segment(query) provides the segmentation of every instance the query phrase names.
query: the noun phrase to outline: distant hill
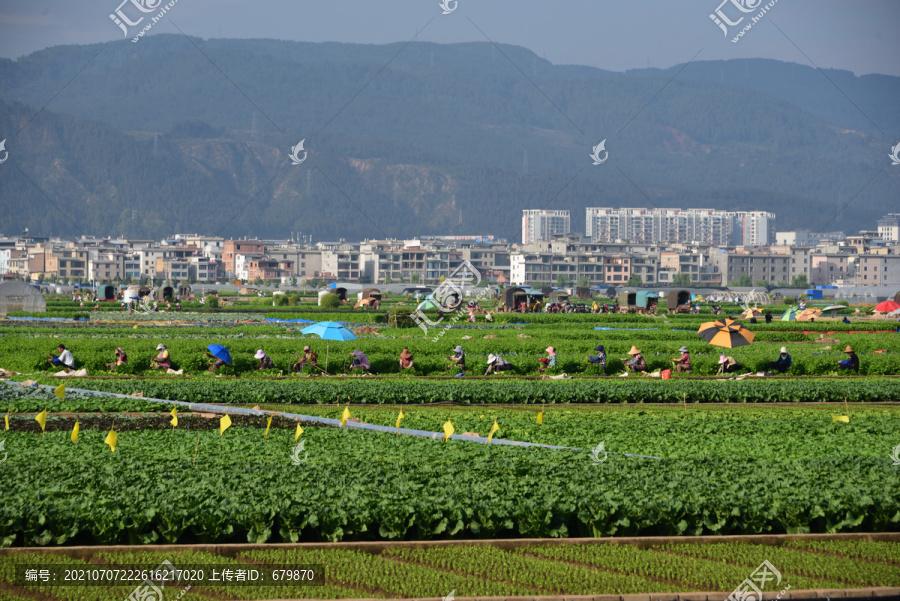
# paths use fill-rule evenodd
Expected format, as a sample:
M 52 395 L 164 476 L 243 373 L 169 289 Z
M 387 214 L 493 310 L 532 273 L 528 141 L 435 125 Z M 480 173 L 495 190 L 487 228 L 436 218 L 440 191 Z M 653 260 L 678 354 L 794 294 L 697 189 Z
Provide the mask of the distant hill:
M 584 206 L 670 206 L 775 211 L 779 228 L 859 230 L 897 207 L 900 170 L 884 169 L 892 142 L 881 133 L 900 130 L 900 78 L 825 72 L 841 91 L 812 68 L 766 60 L 695 62 L 683 68 L 615 73 L 582 66 L 554 66 L 525 48 L 478 43 L 386 45 L 317 44 L 259 40 L 203 40 L 160 34 L 140 41 L 51 48 L 14 61 L 0 59 L 0 138 L 6 137 L 10 160 L 0 166 L 0 203 L 6 235 L 28 227 L 36 234 L 87 234 L 160 237 L 179 231 L 278 237 L 299 231 L 321 239 L 487 232 L 516 239 L 523 208 L 561 208 L 573 210 L 573 230 L 583 232 Z M 604 138 L 610 159 L 593 167 L 587 153 Z M 303 138 L 308 159 L 294 167 L 286 155 Z

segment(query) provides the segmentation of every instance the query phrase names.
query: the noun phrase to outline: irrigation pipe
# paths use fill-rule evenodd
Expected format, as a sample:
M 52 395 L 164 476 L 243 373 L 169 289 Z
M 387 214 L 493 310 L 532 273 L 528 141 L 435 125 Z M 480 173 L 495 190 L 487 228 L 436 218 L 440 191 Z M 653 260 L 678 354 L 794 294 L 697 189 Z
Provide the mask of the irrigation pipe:
M 201 403 L 193 403 L 144 397 L 136 397 L 129 395 L 84 389 L 71 388 L 67 386 L 66 390 L 90 395 L 129 399 L 136 399 L 183 407 L 195 412 L 206 412 L 253 416 L 268 416 L 277 415 L 291 420 L 308 422 L 324 426 L 341 427 L 341 421 L 336 419 L 282 412 L 270 411 Z M 423 438 L 436 439 L 444 439 L 444 433 L 393 427 L 347 421 L 346 428 L 405 435 Z M 571 450 L 582 451 L 586 449 L 492 438 L 491 445 L 526 447 L 535 447 L 559 450 Z M 487 443 L 487 438 L 478 436 L 464 436 L 455 434 L 450 436 L 451 439 L 467 442 Z M 660 457 L 622 453 L 606 452 L 606 454 L 661 460 Z M 20 383 L 8 380 L 0 380 L 9 385 L 20 385 Z M 34 384 L 46 389 L 56 389 L 52 385 Z

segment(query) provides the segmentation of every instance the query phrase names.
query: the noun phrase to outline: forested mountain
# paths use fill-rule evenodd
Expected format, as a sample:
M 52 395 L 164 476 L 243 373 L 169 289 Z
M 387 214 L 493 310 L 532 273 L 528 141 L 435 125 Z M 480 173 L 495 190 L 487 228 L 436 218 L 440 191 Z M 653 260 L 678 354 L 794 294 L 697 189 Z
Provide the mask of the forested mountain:
M 0 166 L 1 232 L 12 235 L 27 226 L 35 234 L 68 235 L 79 233 L 159 238 L 177 231 L 283 238 L 293 231 L 313 235 L 316 240 L 446 233 L 487 233 L 517 239 L 522 208 L 572 209 L 574 230 L 583 232 L 584 206 L 672 206 L 775 211 L 780 228 L 859 230 L 899 205 L 900 168 L 890 169 L 888 132 L 900 131 L 900 77 L 852 75 L 766 60 L 695 62 L 683 68 L 615 73 L 582 66 L 554 66 L 525 48 L 475 43 L 444 45 L 421 43 L 383 45 L 315 44 L 259 40 L 206 40 L 159 34 L 133 42 L 54 47 L 14 61 L 0 59 L 0 139 L 5 138 L 10 160 Z M 604 138 L 610 159 L 595 167 L 587 154 Z M 293 166 L 288 153 L 303 139 L 307 160 Z

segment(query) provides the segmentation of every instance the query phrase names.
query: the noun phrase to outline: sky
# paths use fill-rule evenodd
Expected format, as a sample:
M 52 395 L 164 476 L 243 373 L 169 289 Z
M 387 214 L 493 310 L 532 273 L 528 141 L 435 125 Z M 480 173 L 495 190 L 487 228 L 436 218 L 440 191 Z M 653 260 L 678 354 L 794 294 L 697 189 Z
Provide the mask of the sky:
M 203 38 L 264 38 L 310 42 L 336 42 L 382 44 L 415 39 L 440 43 L 490 41 L 524 46 L 555 64 L 583 64 L 614 71 L 651 67 L 666 68 L 692 60 L 724 60 L 736 58 L 768 58 L 826 68 L 846 69 L 859 75 L 878 73 L 900 76 L 900 0 L 724 0 L 616 0 L 445 0 L 454 11 L 444 16 L 437 0 L 195 0 L 176 0 L 174 5 L 149 34 L 182 32 Z M 123 0 L 0 0 L 0 58 L 17 58 L 51 46 L 123 40 L 123 33 L 109 18 Z M 709 16 L 721 7 L 722 14 L 734 22 L 742 15 L 745 20 L 725 34 Z M 731 41 L 735 33 L 765 6 L 773 6 L 736 43 Z M 152 7 L 172 0 L 125 0 L 124 14 L 141 15 L 130 3 L 148 3 Z M 742 13 L 736 6 L 755 9 Z

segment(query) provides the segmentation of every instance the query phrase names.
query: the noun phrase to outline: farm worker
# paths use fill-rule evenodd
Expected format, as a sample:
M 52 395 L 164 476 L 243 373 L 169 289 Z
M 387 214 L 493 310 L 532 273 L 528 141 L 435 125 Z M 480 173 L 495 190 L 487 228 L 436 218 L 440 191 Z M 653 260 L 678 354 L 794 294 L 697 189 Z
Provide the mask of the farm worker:
M 730 373 L 738 371 L 742 368 L 741 364 L 736 361 L 733 357 L 722 354 L 719 359 L 719 370 L 717 371 L 717 375 L 721 373 Z
M 349 354 L 355 357 L 352 363 L 351 362 L 350 370 L 356 369 L 360 369 L 367 372 L 370 370 L 370 364 L 368 358 L 365 353 L 357 349 Z
M 785 373 L 791 366 L 792 361 L 791 356 L 787 353 L 787 348 L 783 346 L 780 350 L 779 358 L 775 361 L 770 362 L 770 366 L 781 373 Z
M 603 370 L 606 366 L 607 362 L 607 358 L 605 350 L 603 345 L 599 345 L 593 349 L 597 352 L 597 356 L 593 356 L 588 353 L 588 360 L 592 363 L 597 365 Z
M 409 352 L 408 348 L 404 348 L 401 353 L 399 361 L 400 369 L 410 369 L 414 368 L 413 355 Z
M 217 368 L 227 364 L 226 362 L 212 354 L 209 350 L 206 350 L 206 355 L 211 359 L 213 359 L 213 361 L 208 362 L 209 367 L 208 372 L 214 373 L 217 369 Z
M 274 363 L 270 357 L 268 357 L 262 349 L 258 349 L 253 357 L 259 360 L 258 370 L 269 369 L 274 369 L 275 367 Z
M 557 367 L 557 358 L 555 348 L 551 346 L 546 348 L 545 350 L 548 354 L 548 357 L 540 358 L 539 361 L 542 365 L 538 371 L 541 372 L 545 371 L 550 368 L 554 368 Z
M 773 318 L 773 317 L 770 311 L 767 311 L 765 315 L 765 322 L 768 324 L 772 322 Z
M 169 352 L 164 344 L 159 344 L 156 348 L 159 353 L 158 357 L 151 358 L 151 362 L 155 362 L 157 364 L 151 367 L 153 369 L 171 369 L 172 364 Z
M 181 307 L 180 302 L 176 302 L 175 309 L 176 311 L 180 311 L 181 309 Z
M 446 357 L 452 361 L 452 365 L 447 366 L 447 369 L 461 368 L 464 372 L 466 368 L 465 359 L 465 354 L 461 345 L 457 345 L 454 350 L 453 354 Z
M 514 367 L 509 362 L 502 358 L 492 354 L 488 354 L 487 369 L 484 375 L 488 375 L 492 373 L 497 373 L 504 371 L 510 370 Z
M 677 359 L 671 359 L 676 365 L 676 372 L 681 373 L 679 372 L 691 373 L 692 371 L 690 357 L 688 347 L 683 346 L 677 350 L 683 354 Z
M 842 321 L 845 324 L 849 324 L 851 323 L 849 319 L 845 316 Z
M 595 301 L 593 301 L 592 306 L 592 313 L 598 313 L 598 311 L 599 307 L 597 302 Z
M 122 365 L 127 363 L 127 355 L 121 347 L 117 347 L 115 351 L 115 359 L 113 363 L 107 363 L 106 366 L 110 368 L 110 372 L 113 372 L 117 366 Z
M 627 354 L 631 355 L 631 359 L 626 362 L 626 365 L 632 373 L 645 373 L 647 368 L 646 362 L 642 355 L 640 350 L 633 345 Z
M 51 357 L 46 360 L 52 364 L 52 365 L 64 367 L 68 369 L 74 369 L 75 364 L 73 354 L 68 350 L 67 350 L 63 344 L 59 344 L 57 348 L 59 352 L 58 356 L 51 353 Z
M 853 370 L 858 373 L 860 364 L 858 357 L 851 347 L 852 346 L 847 346 L 844 352 L 849 357 L 843 361 L 839 361 L 839 368 L 842 369 Z
M 318 355 L 310 350 L 310 346 L 304 346 L 302 358 L 293 365 L 292 370 L 296 369 L 298 372 L 302 372 L 305 365 L 317 366 L 317 361 Z
M 469 316 L 468 321 L 474 324 L 476 320 L 475 315 L 476 310 L 476 306 L 472 305 L 471 304 L 468 308 L 468 310 Z
M 485 321 L 488 322 L 493 322 L 492 312 L 488 311 L 485 316 Z

